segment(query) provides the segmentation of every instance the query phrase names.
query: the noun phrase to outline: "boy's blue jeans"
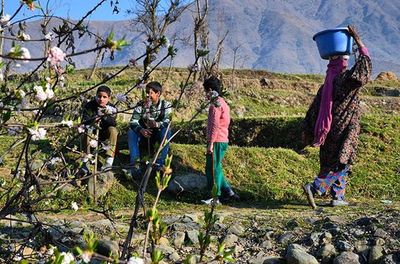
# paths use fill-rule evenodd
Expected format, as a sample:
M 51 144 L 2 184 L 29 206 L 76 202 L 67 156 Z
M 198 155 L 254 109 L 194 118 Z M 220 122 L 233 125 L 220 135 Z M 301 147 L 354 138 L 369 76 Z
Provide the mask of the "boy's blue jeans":
M 140 141 L 144 140 L 146 141 L 149 139 L 145 137 L 139 132 L 133 131 L 134 130 L 130 129 L 128 131 L 128 143 L 130 155 L 130 165 L 134 165 L 137 160 L 140 160 L 140 150 L 139 145 Z M 166 128 L 159 128 L 161 129 L 157 129 L 153 130 L 153 133 L 150 139 L 151 144 L 155 144 L 156 142 L 160 144 L 167 130 Z M 156 162 L 159 166 L 163 166 L 167 155 L 169 150 L 169 142 L 162 150 Z M 167 138 L 168 140 L 171 136 L 171 130 L 169 130 L 167 134 Z

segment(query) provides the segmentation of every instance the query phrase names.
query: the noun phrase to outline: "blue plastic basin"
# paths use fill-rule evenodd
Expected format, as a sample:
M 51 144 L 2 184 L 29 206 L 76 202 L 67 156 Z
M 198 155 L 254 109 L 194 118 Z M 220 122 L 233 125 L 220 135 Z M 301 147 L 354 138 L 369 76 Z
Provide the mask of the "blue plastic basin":
M 325 30 L 318 33 L 313 36 L 313 40 L 316 42 L 320 55 L 322 59 L 329 59 L 330 56 L 341 55 L 350 55 L 352 51 L 353 38 L 350 35 L 347 28 L 343 27 L 344 28 L 338 28 Z

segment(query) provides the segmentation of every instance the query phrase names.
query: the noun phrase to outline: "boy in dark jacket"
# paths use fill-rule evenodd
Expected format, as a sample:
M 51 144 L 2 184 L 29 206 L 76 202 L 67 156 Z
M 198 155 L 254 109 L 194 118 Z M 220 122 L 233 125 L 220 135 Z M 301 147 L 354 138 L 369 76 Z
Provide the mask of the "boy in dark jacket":
M 147 97 L 145 101 L 139 102 L 132 115 L 130 122 L 130 128 L 128 131 L 128 140 L 130 155 L 130 162 L 133 167 L 132 170 L 132 176 L 138 177 L 141 173 L 140 169 L 135 168 L 135 164 L 140 158 L 139 141 L 149 140 L 150 144 L 160 143 L 167 132 L 167 140 L 171 135 L 171 131 L 167 129 L 170 119 L 172 108 L 171 103 L 168 102 L 160 98 L 162 91 L 161 83 L 153 81 L 146 85 L 146 91 Z M 169 144 L 167 144 L 161 152 L 159 157 L 156 162 L 159 170 L 163 167 L 169 148 Z
M 96 96 L 83 107 L 82 114 L 83 124 L 90 127 L 100 127 L 98 141 L 109 141 L 109 145 L 105 147 L 107 156 L 106 161 L 101 170 L 103 170 L 111 168 L 114 160 L 115 151 L 116 147 L 118 132 L 116 128 L 116 116 L 117 110 L 114 105 L 110 103 L 111 90 L 107 85 L 103 85 L 97 88 Z M 99 145 L 93 133 L 93 129 L 88 128 L 88 132 L 84 136 L 83 142 L 84 150 L 88 155 L 90 152 L 90 148 Z M 89 171 L 85 163 L 81 169 L 89 173 Z

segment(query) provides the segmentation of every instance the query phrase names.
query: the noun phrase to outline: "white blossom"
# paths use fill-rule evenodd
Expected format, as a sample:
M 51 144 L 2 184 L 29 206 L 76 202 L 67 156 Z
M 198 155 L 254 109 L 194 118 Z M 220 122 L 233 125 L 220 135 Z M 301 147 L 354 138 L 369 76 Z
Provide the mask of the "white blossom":
M 20 68 L 21 66 L 21 64 L 17 63 L 15 65 L 16 68 Z
M 75 211 L 79 210 L 79 208 L 76 202 L 71 202 L 71 208 Z
M 26 40 L 30 40 L 31 39 L 30 35 L 23 32 L 23 33 L 18 36 L 18 38 L 22 40 L 22 41 Z
M 61 124 L 69 127 L 70 128 L 74 127 L 73 126 L 73 121 L 71 120 L 63 120 L 62 119 Z
M 21 47 L 21 51 L 22 53 L 21 58 L 25 59 L 27 59 L 22 62 L 24 63 L 29 63 L 29 59 L 31 59 L 31 55 L 29 50 L 27 48 L 23 47 Z
M 46 84 L 46 88 L 45 93 L 47 95 L 47 99 L 50 99 L 54 97 L 54 92 L 50 86 L 50 85 L 47 86 Z
M 0 108 L 3 108 L 4 106 L 4 104 L 1 100 L 0 102 Z
M 77 127 L 78 133 L 81 134 L 85 132 L 85 126 L 83 125 L 81 125 Z
M 144 264 L 144 260 L 138 257 L 130 257 L 127 263 L 128 264 Z
M 32 136 L 32 139 L 33 141 L 45 139 L 45 136 L 47 132 L 44 128 L 40 128 L 34 129 L 29 128 L 28 130 Z
M 3 73 L 0 73 L 0 81 L 3 81 L 4 80 L 4 76 Z
M 17 97 L 21 99 L 25 97 L 26 94 L 25 91 L 24 91 L 20 89 L 18 89 L 15 93 Z
M 87 162 L 92 159 L 93 159 L 93 154 L 89 154 L 85 155 L 82 159 L 82 162 L 86 163 Z
M 116 100 L 120 102 L 126 102 L 127 100 L 127 96 L 124 94 L 119 93 L 117 94 L 116 95 Z
M 65 257 L 63 259 L 61 263 L 62 264 L 69 264 L 75 260 L 75 259 L 72 253 L 62 252 L 61 251 L 60 255 Z
M 8 14 L 1 16 L 0 19 L 0 25 L 5 26 L 9 26 L 10 24 L 10 20 L 11 16 Z
M 44 39 L 50 40 L 50 41 L 54 39 L 53 33 L 51 32 L 50 32 L 44 36 L 46 38 Z
M 81 256 L 83 262 L 85 263 L 89 263 L 92 257 L 92 253 L 90 252 L 86 251 L 82 253 Z
M 54 251 L 55 247 L 51 245 L 50 244 L 50 248 L 46 251 L 46 255 L 51 256 L 53 256 L 54 255 Z
M 56 165 L 55 164 L 62 161 L 60 157 L 54 157 L 50 160 L 50 164 L 52 165 Z
M 98 145 L 98 141 L 94 139 L 92 139 L 89 141 L 89 145 L 93 148 L 96 148 Z
M 45 80 L 48 84 L 49 83 L 51 82 L 51 78 L 50 77 L 46 77 Z
M 108 105 L 105 107 L 105 114 L 108 114 L 109 115 L 117 113 L 117 109 L 115 107 Z
M 65 59 L 66 54 L 58 47 L 55 46 L 51 48 L 48 53 L 49 53 L 48 56 L 47 61 L 49 61 L 52 66 L 56 65 Z
M 43 87 L 41 86 L 34 86 L 33 89 L 35 92 L 36 93 L 35 98 L 39 101 L 44 101 L 46 100 L 48 96 L 46 92 L 43 91 Z

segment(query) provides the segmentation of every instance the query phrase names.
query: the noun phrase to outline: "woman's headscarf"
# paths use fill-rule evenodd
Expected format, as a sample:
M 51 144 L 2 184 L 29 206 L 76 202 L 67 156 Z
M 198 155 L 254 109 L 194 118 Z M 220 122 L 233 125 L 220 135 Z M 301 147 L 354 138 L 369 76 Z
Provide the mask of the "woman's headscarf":
M 330 60 L 330 61 L 327 67 L 326 76 L 322 90 L 321 98 L 318 116 L 317 120 L 315 124 L 314 133 L 314 139 L 313 146 L 318 146 L 323 145 L 331 127 L 332 119 L 333 93 L 333 82 L 336 76 L 340 74 L 348 65 L 348 61 L 342 57 L 341 57 Z

